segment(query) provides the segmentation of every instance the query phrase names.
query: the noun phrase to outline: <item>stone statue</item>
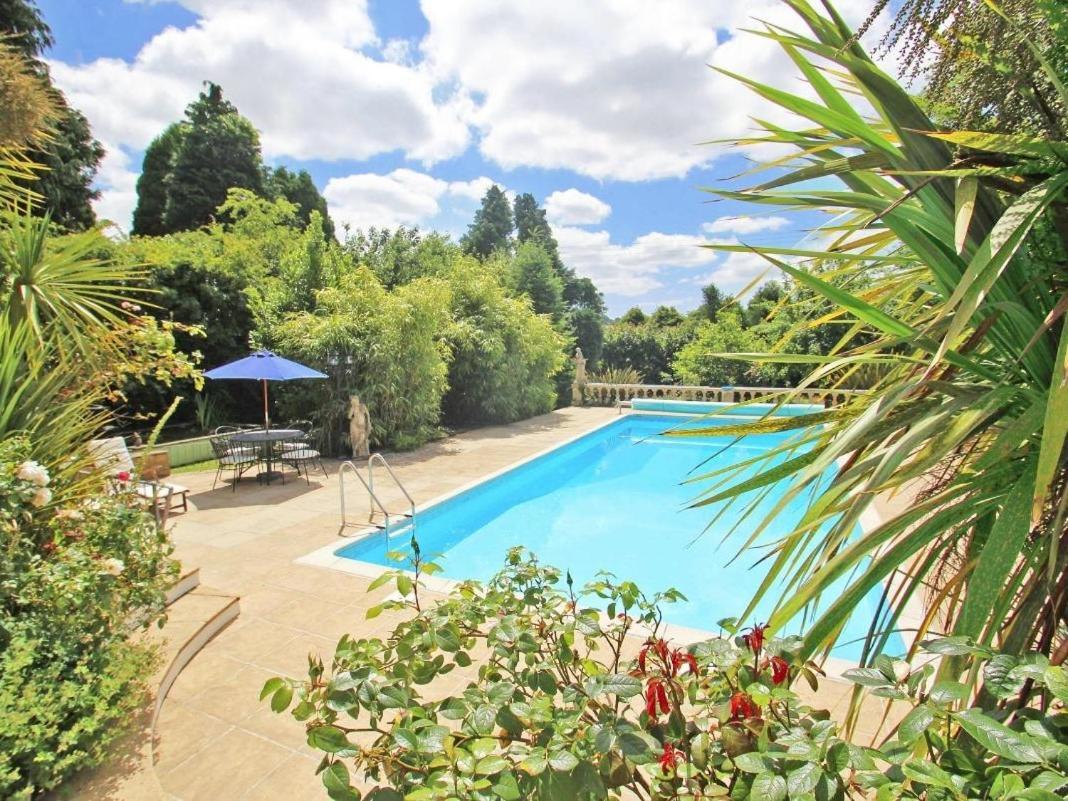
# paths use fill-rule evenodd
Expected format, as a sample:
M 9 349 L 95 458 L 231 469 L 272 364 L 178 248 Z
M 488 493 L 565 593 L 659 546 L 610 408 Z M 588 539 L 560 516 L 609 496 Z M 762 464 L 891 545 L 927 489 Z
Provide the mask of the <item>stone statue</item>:
M 349 438 L 353 457 L 369 457 L 369 439 L 371 431 L 371 423 L 368 407 L 355 395 L 350 395 L 348 415 L 349 421 Z
M 575 372 L 572 389 L 572 405 L 579 406 L 583 405 L 584 401 L 584 392 L 587 382 L 586 363 L 586 359 L 583 355 L 581 348 L 577 348 L 574 357 Z

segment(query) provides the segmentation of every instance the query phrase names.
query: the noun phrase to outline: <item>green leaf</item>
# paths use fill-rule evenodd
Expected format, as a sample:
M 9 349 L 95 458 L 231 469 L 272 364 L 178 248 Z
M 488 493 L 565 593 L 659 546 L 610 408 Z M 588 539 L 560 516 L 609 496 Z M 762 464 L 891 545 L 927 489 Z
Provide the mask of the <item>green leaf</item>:
M 470 720 L 472 726 L 478 734 L 483 735 L 492 733 L 497 715 L 497 708 L 491 705 L 485 704 L 476 708 L 472 714 Z
M 754 751 L 737 755 L 733 760 L 736 767 L 740 770 L 749 773 L 758 774 L 775 770 L 776 766 L 774 760 L 764 753 Z
M 273 694 L 285 684 L 284 678 L 274 677 L 266 681 L 260 693 L 259 698 L 262 701 L 269 695 Z
M 615 695 L 620 698 L 630 698 L 642 692 L 642 683 L 639 678 L 625 674 L 616 673 L 594 677 L 591 681 L 596 688 L 595 695 L 603 695 L 608 694 Z
M 511 763 L 499 755 L 491 754 L 479 760 L 474 768 L 477 775 L 491 775 L 499 773 L 509 768 Z
M 352 745 L 348 741 L 344 732 L 339 728 L 329 725 L 314 727 L 308 731 L 307 739 L 310 746 L 328 753 L 343 753 L 352 751 Z
M 979 182 L 976 178 L 968 177 L 959 179 L 956 189 L 955 205 L 956 209 L 955 224 L 955 248 L 958 254 L 963 253 L 969 228 L 974 210 Z
M 1062 328 L 1049 388 L 1041 445 L 1036 474 L 1032 513 L 1032 522 L 1039 520 L 1057 472 L 1068 435 L 1068 324 L 1064 324 Z M 1050 550 L 1051 569 L 1056 560 L 1056 538 L 1053 539 Z
M 322 781 L 324 786 L 328 791 L 335 792 L 346 791 L 350 789 L 350 781 L 348 769 L 344 763 L 340 761 L 333 761 L 322 773 Z
M 762 801 L 783 801 L 787 795 L 787 780 L 776 774 L 768 772 L 756 774 L 750 793 L 750 797 Z
M 396 587 L 401 596 L 406 597 L 411 594 L 413 587 L 413 582 L 410 576 L 405 573 L 398 573 L 396 579 Z
M 789 797 L 794 798 L 799 795 L 812 792 L 817 785 L 822 772 L 820 766 L 814 763 L 809 762 L 788 773 L 786 780 Z
M 936 719 L 934 711 L 926 705 L 922 704 L 909 711 L 898 726 L 897 735 L 902 742 L 911 743 L 920 737 Z
M 407 750 L 414 751 L 419 751 L 419 739 L 415 732 L 408 729 L 399 728 L 392 731 L 392 736 L 395 743 L 399 746 Z
M 1019 558 L 1023 545 L 1030 531 L 1030 508 L 1034 485 L 1034 469 L 1030 464 L 1006 498 L 1004 505 L 991 528 L 987 543 L 981 550 L 975 567 L 967 583 L 967 593 L 954 630 L 956 635 L 978 638 L 1003 591 L 1005 579 Z
M 279 713 L 287 709 L 292 701 L 293 695 L 293 688 L 287 684 L 285 684 L 277 689 L 271 700 L 270 704 L 272 711 Z
M 1043 682 L 1053 695 L 1063 703 L 1068 704 L 1068 672 L 1063 665 L 1050 666 L 1046 668 L 1043 677 Z
M 955 714 L 954 717 L 963 729 L 982 746 L 996 755 L 1021 763 L 1041 763 L 1042 756 L 1029 737 L 1013 730 L 991 719 L 977 709 L 969 709 Z
M 940 704 L 949 704 L 962 702 L 966 701 L 970 694 L 968 686 L 960 682 L 946 680 L 937 682 L 931 689 L 929 697 L 932 702 Z
M 901 766 L 902 771 L 906 777 L 914 781 L 930 786 L 941 787 L 955 792 L 959 790 L 958 784 L 963 785 L 963 779 L 956 780 L 953 776 L 937 765 L 929 761 L 921 759 L 911 759 Z
M 561 750 L 555 752 L 550 755 L 548 761 L 550 766 L 556 771 L 565 772 L 573 770 L 580 762 L 573 754 L 568 751 Z

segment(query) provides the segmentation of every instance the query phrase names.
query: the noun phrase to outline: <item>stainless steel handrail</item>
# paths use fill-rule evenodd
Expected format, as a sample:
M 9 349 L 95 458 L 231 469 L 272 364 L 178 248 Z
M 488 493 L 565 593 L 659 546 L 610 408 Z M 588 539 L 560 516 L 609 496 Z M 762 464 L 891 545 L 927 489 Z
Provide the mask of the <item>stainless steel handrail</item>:
M 347 468 L 353 472 L 367 491 L 371 502 L 371 509 L 368 521 L 373 520 L 374 508 L 376 504 L 383 514 L 387 536 L 390 525 L 390 514 L 384 505 L 374 492 L 372 488 L 359 472 L 353 461 L 346 461 L 338 468 L 341 523 L 343 529 L 348 524 L 346 514 L 344 474 Z
M 409 516 L 414 522 L 415 514 L 415 502 L 381 453 L 375 452 L 368 459 L 368 478 L 369 492 L 373 493 L 374 483 L 374 478 L 373 467 L 376 460 L 380 462 L 385 468 L 410 505 L 410 512 Z

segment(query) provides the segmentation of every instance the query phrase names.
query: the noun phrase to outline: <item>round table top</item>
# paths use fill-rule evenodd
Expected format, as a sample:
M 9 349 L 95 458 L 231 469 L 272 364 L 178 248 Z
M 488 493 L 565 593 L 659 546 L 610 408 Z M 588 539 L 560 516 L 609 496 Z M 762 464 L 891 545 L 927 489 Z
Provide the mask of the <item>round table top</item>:
M 268 442 L 281 441 L 303 437 L 306 433 L 298 429 L 272 429 L 268 431 L 264 430 L 247 431 L 234 434 L 229 437 L 231 441 L 242 442 Z

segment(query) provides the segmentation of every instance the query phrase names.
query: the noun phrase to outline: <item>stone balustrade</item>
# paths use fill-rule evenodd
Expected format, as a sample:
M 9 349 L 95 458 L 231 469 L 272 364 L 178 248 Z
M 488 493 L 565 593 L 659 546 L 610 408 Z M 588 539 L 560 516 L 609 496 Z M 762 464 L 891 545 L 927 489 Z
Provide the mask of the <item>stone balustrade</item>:
M 601 406 L 611 406 L 619 402 L 637 399 L 653 399 L 737 403 L 756 400 L 770 400 L 779 394 L 794 393 L 791 402 L 821 404 L 827 408 L 845 403 L 851 395 L 862 394 L 863 390 L 827 389 L 810 389 L 800 390 L 777 387 L 719 387 L 674 385 L 623 384 L 588 382 L 582 386 L 581 398 L 584 405 Z

